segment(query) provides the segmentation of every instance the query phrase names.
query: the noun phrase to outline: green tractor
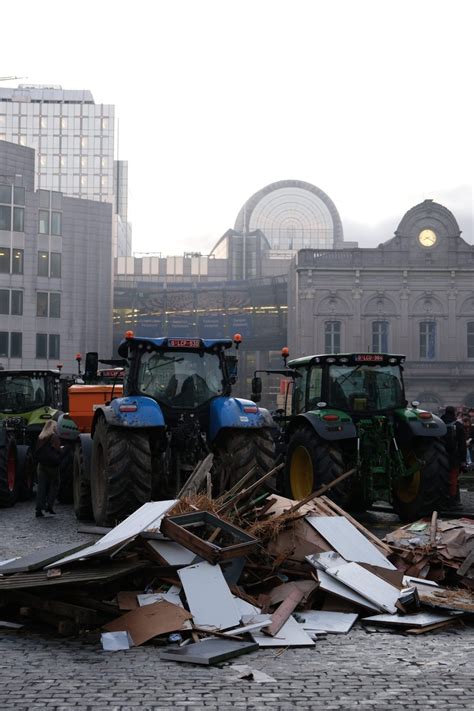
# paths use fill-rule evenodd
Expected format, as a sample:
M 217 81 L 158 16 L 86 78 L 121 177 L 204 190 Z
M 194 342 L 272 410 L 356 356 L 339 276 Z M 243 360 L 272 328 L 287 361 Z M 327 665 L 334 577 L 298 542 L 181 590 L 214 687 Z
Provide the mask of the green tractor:
M 328 495 L 341 505 L 352 510 L 365 510 L 378 501 L 388 501 L 402 520 L 413 520 L 445 506 L 449 489 L 449 463 L 442 437 L 446 434 L 446 426 L 436 415 L 418 408 L 419 403 L 414 402 L 408 408 L 404 393 L 403 372 L 404 355 L 358 353 L 354 354 L 317 355 L 290 360 L 285 375 L 291 375 L 293 382 L 291 414 L 277 413 L 274 418 L 280 427 L 280 439 L 285 443 L 286 467 L 280 486 L 286 496 L 301 500 L 322 486 L 336 480 L 347 470 L 356 469 L 353 475 L 335 485 Z M 260 398 L 261 380 L 256 374 L 252 383 L 252 399 Z
M 32 495 L 35 476 L 35 466 L 33 454 L 37 438 L 46 421 L 52 419 L 59 420 L 59 435 L 63 441 L 75 440 L 78 434 L 73 421 L 61 416 L 66 382 L 62 380 L 60 370 L 38 370 L 0 370 L 0 507 L 12 506 L 20 499 L 28 499 Z M 63 466 L 69 466 L 65 456 Z

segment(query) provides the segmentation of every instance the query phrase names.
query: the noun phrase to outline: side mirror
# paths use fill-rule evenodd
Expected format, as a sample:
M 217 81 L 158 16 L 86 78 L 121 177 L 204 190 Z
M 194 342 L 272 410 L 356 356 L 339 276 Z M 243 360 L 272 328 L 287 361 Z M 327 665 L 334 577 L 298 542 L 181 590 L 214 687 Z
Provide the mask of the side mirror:
M 258 402 L 261 400 L 262 386 L 262 379 L 256 375 L 252 380 L 252 391 L 251 398 L 254 402 Z
M 236 355 L 230 354 L 232 355 L 225 355 L 225 360 L 228 374 L 230 382 L 233 386 L 237 381 L 237 375 L 238 359 Z
M 89 352 L 86 354 L 85 367 L 85 376 L 86 380 L 94 380 L 97 378 L 98 366 L 99 363 L 98 358 L 98 352 Z

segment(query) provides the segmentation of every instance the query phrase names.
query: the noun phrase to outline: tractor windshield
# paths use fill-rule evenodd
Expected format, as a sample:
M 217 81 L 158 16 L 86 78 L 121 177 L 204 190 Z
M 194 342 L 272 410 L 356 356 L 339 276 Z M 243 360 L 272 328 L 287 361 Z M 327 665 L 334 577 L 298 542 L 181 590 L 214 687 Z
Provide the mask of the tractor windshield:
M 396 365 L 375 365 L 361 364 L 352 366 L 351 365 L 330 365 L 329 371 L 328 394 L 328 404 L 333 407 L 354 412 L 382 411 L 391 410 L 405 406 L 400 367 Z
M 0 412 L 14 413 L 25 412 L 39 408 L 46 404 L 46 380 L 44 376 L 36 376 L 28 374 L 9 374 L 0 372 Z
M 155 351 L 142 354 L 140 362 L 138 376 L 138 389 L 142 394 L 147 395 L 168 406 L 178 408 L 195 408 L 224 393 L 223 373 L 219 356 L 205 352 L 187 351 L 171 352 Z

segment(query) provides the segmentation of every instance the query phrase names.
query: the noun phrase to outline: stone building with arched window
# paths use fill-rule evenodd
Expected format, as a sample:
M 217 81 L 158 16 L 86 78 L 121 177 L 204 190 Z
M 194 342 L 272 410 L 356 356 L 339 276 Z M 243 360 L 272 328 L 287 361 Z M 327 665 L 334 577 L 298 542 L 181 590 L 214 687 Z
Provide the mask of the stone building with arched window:
M 443 206 L 431 200 L 425 200 L 404 215 L 393 237 L 376 248 L 357 248 L 338 250 L 304 249 L 298 252 L 290 270 L 289 283 L 288 339 L 292 353 L 300 355 L 328 352 L 363 351 L 404 353 L 407 357 L 405 375 L 408 396 L 435 410 L 448 404 L 474 406 L 474 247 L 462 239 L 458 224 L 453 214 Z

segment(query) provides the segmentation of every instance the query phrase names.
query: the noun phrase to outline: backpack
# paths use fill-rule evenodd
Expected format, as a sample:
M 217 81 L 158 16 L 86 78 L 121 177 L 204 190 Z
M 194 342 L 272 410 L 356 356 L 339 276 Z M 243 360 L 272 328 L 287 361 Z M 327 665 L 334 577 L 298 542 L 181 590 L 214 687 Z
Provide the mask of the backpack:
M 55 449 L 49 440 L 42 445 L 35 450 L 34 455 L 34 459 L 35 463 L 48 467 L 58 467 L 60 462 L 60 455 L 59 451 Z

